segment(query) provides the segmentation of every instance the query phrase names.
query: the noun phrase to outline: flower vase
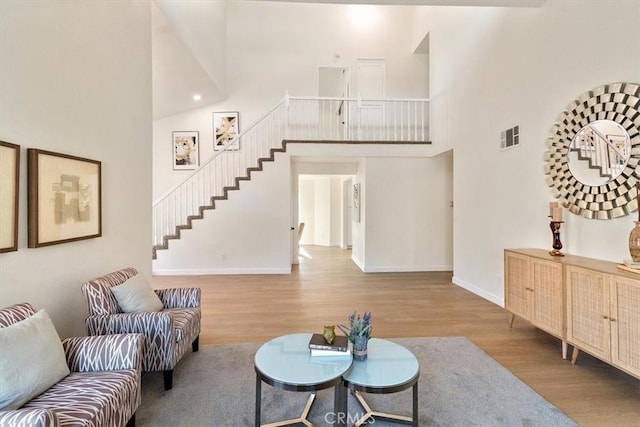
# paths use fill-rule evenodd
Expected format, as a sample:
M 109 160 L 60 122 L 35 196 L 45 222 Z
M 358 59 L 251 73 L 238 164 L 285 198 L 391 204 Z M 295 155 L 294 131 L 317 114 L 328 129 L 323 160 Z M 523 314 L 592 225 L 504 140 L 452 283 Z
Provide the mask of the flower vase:
M 367 359 L 367 353 L 368 337 L 364 336 L 356 336 L 353 343 L 353 356 L 354 360 L 359 361 L 363 361 Z
M 640 221 L 635 221 L 635 227 L 631 231 L 629 239 L 629 251 L 632 258 L 634 262 L 640 262 Z

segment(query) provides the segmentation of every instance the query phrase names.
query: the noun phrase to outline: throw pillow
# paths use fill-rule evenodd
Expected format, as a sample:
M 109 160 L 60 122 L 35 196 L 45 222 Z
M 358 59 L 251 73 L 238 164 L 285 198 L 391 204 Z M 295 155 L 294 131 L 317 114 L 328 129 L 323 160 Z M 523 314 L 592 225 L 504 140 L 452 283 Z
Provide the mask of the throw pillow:
M 111 288 L 111 291 L 115 297 L 122 312 L 146 312 L 159 311 L 163 309 L 163 303 L 152 289 L 150 285 L 146 280 L 143 275 L 137 274 L 124 282 L 120 285 Z
M 41 310 L 24 320 L 0 329 L 0 388 L 0 410 L 7 410 L 17 409 L 30 400 L 48 389 L 70 373 L 60 338 L 50 318 L 45 310 Z

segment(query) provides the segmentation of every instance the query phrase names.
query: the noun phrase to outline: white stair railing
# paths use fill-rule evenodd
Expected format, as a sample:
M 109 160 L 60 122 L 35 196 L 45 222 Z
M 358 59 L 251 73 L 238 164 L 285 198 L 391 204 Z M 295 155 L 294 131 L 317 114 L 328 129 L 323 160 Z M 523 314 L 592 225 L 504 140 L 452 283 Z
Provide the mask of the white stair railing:
M 626 145 L 618 147 L 597 129 L 589 124 L 584 130 L 579 133 L 570 148 L 578 152 L 581 159 L 589 161 L 590 165 L 599 169 L 601 176 L 614 177 L 618 175 L 622 168 L 626 167 L 626 162 L 629 156 Z
M 191 220 L 201 218 L 204 210 L 211 209 L 216 198 L 226 198 L 227 191 L 238 188 L 240 180 L 249 178 L 249 173 L 258 170 L 262 159 L 272 160 L 272 149 L 282 149 L 282 141 L 363 141 L 393 143 L 428 142 L 429 99 L 375 99 L 312 97 L 292 97 L 287 94 L 284 99 L 249 127 L 226 144 L 187 178 L 164 195 L 153 204 L 152 218 L 154 257 L 156 249 L 167 248 L 167 239 L 176 238 L 181 229 L 190 227 Z

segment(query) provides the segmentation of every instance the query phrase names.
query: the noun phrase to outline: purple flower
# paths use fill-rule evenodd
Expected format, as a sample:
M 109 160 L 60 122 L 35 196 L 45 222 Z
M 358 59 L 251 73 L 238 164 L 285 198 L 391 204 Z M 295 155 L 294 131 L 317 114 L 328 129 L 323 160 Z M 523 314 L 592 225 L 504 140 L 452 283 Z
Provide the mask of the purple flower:
M 356 336 L 365 336 L 368 340 L 371 336 L 372 328 L 372 312 L 365 312 L 363 316 L 358 315 L 356 309 L 354 311 L 347 319 L 349 323 L 348 327 L 344 325 L 337 325 L 340 330 L 345 334 L 350 342 L 354 342 Z

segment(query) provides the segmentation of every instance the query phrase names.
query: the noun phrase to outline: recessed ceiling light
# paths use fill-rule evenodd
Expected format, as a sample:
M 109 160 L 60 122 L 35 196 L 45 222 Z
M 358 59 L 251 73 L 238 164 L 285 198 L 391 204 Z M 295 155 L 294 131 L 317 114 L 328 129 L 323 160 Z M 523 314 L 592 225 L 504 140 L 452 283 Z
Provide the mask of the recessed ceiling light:
M 193 96 L 193 100 L 196 101 L 200 101 L 202 97 L 200 96 L 202 95 L 196 94 L 194 95 Z

